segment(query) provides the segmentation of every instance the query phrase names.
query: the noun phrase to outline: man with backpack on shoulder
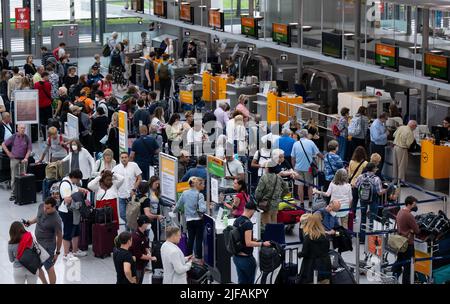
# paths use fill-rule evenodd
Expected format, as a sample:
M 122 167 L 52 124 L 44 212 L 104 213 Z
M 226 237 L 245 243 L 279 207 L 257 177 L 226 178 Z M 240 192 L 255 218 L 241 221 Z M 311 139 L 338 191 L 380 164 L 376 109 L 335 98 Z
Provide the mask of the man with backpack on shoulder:
M 378 168 L 374 163 L 370 162 L 366 166 L 362 174 L 358 178 L 355 185 L 358 190 L 359 198 L 361 209 L 361 235 L 360 242 L 364 244 L 365 237 L 365 233 L 366 232 L 362 231 L 367 229 L 365 225 L 367 221 L 367 214 L 369 211 L 369 225 L 373 224 L 374 217 L 377 213 L 380 202 L 379 196 L 383 195 L 387 190 L 383 188 L 381 179 L 376 175 Z
M 238 284 L 254 284 L 256 271 L 256 261 L 253 255 L 253 247 L 270 247 L 271 243 L 268 241 L 263 242 L 255 241 L 253 235 L 253 224 L 250 219 L 252 218 L 255 212 L 259 212 L 255 203 L 251 201 L 246 203 L 243 214 L 233 222 L 233 226 L 228 226 L 224 231 L 225 240 L 227 249 L 233 256 L 233 261 L 236 267 L 238 278 Z
M 170 63 L 169 62 L 169 54 L 165 54 L 161 57 L 163 58 L 163 62 L 158 66 L 157 71 L 160 83 L 160 100 L 163 100 L 164 98 L 168 99 L 170 95 L 171 83 L 174 76 L 174 72 L 172 67 Z

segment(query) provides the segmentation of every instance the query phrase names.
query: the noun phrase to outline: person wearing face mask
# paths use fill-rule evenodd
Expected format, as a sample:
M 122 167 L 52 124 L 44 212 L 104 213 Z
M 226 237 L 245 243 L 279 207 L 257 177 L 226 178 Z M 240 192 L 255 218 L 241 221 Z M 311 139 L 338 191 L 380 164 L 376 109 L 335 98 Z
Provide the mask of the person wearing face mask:
M 414 236 L 420 233 L 420 229 L 418 225 L 412 212 L 418 212 L 417 199 L 412 196 L 408 196 L 405 200 L 405 207 L 401 209 L 398 213 L 396 218 L 397 226 L 397 230 L 398 234 L 408 238 L 408 247 L 406 251 L 398 253 L 396 263 L 411 259 L 414 255 L 415 250 L 414 245 Z M 410 263 L 408 263 L 399 265 L 395 265 L 392 270 L 395 276 L 399 278 L 400 274 L 403 273 L 402 278 L 402 284 L 410 284 Z
M 91 177 L 95 167 L 95 161 L 91 154 L 84 148 L 79 140 L 72 140 L 69 144 L 70 150 L 69 154 L 61 162 L 69 161 L 70 167 L 70 172 L 77 169 L 81 170 L 83 176 L 82 177 L 83 187 L 86 187 L 89 178 Z
M 316 214 L 320 214 L 322 218 L 322 223 L 325 229 L 325 234 L 329 236 L 333 236 L 337 234 L 336 233 L 335 229 L 339 226 L 340 226 L 337 218 L 336 217 L 337 213 L 341 208 L 341 203 L 337 200 L 332 200 L 326 207 L 318 209 L 315 213 Z

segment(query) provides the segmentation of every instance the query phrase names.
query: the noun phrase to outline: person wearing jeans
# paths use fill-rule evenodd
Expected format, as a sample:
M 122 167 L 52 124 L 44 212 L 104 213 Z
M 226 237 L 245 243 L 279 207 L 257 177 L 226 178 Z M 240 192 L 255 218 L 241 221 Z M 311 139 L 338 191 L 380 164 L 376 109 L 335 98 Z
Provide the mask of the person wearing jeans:
M 28 159 L 32 150 L 32 144 L 30 139 L 25 133 L 26 128 L 24 124 L 19 124 L 17 128 L 17 132 L 2 143 L 2 148 L 4 153 L 10 158 L 11 178 L 11 186 L 12 190 L 11 195 L 9 200 L 14 201 L 17 194 L 15 192 L 15 177 L 19 174 L 20 166 L 25 167 L 23 170 L 26 171 Z
M 255 212 L 259 212 L 255 203 L 250 201 L 246 203 L 243 214 L 234 221 L 233 226 L 238 228 L 242 240 L 244 240 L 244 246 L 241 251 L 234 255 L 233 256 L 233 261 L 236 267 L 238 278 L 238 284 L 254 284 L 256 269 L 256 261 L 253 255 L 253 248 L 265 246 L 268 247 L 271 245 L 269 241 L 261 242 L 254 241 L 253 234 L 253 224 L 250 219 L 252 218 Z
M 200 264 L 203 257 L 202 251 L 204 224 L 202 214 L 206 212 L 206 205 L 203 194 L 201 192 L 204 188 L 204 179 L 197 177 L 191 177 L 188 182 L 189 182 L 190 189 L 183 192 L 176 205 L 175 210 L 177 213 L 184 209 L 184 214 L 186 219 L 188 232 L 188 255 L 192 254 L 194 247 L 194 243 L 196 244 L 195 249 L 195 257 L 199 260 Z
M 397 230 L 398 234 L 408 238 L 408 247 L 406 251 L 402 253 L 398 252 L 396 264 L 397 263 L 405 262 L 406 264 L 397 265 L 393 266 L 392 270 L 395 276 L 398 278 L 402 272 L 403 267 L 402 284 L 410 284 L 410 262 L 406 262 L 408 260 L 414 257 L 415 248 L 414 247 L 414 235 L 420 234 L 420 229 L 418 225 L 412 212 L 418 212 L 417 199 L 412 196 L 408 196 L 405 200 L 405 207 L 399 211 L 396 218 L 397 224 Z

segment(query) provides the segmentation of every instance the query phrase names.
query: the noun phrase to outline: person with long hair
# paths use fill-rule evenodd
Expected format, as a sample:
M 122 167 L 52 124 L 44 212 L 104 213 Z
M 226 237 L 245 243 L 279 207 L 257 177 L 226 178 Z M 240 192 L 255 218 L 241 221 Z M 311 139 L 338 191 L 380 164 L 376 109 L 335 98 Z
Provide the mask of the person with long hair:
M 95 167 L 95 161 L 91 154 L 83 147 L 81 143 L 78 139 L 74 139 L 69 142 L 69 146 L 70 148 L 69 153 L 61 162 L 69 161 L 70 167 L 70 171 L 73 171 L 77 169 L 81 170 L 83 176 L 82 177 L 83 186 L 86 187 L 89 178 L 91 177 Z
M 20 85 L 18 89 L 21 90 L 30 90 L 32 86 L 31 85 L 30 79 L 27 77 L 23 77 Z
M 143 181 L 138 185 L 136 197 L 138 199 L 141 201 L 140 207 L 141 211 L 140 214 L 146 216 L 150 221 L 151 225 L 151 229 L 154 237 L 153 241 L 160 240 L 160 235 L 158 235 L 158 221 L 161 221 L 163 219 L 163 215 L 160 214 L 160 205 L 162 201 L 161 197 L 160 186 L 160 179 L 156 176 L 152 176 L 149 181 Z M 163 229 L 159 229 L 160 232 Z
M 301 284 L 309 283 L 313 283 L 314 279 L 314 271 L 318 270 L 318 282 L 322 284 L 329 284 L 331 276 L 331 262 L 329 254 L 329 249 L 330 243 L 326 236 L 325 229 L 322 223 L 322 219 L 320 214 L 312 214 L 307 220 L 303 229 L 304 237 L 302 250 L 298 255 L 299 258 L 303 258 L 299 276 Z
M 368 163 L 367 161 L 368 157 L 365 148 L 361 146 L 359 146 L 354 150 L 348 169 L 349 182 L 352 187 L 352 191 L 353 201 L 352 208 L 353 214 L 356 214 L 356 210 L 358 203 L 359 197 L 358 190 L 355 185 L 357 178 L 361 175 L 365 168 Z
M 342 160 L 346 161 L 346 157 L 348 140 L 348 129 L 349 125 L 348 122 L 350 110 L 348 108 L 344 107 L 339 111 L 341 115 L 337 123 L 337 127 L 340 133 L 340 135 L 336 137 L 337 142 L 338 140 L 339 146 L 339 150 L 338 154 Z
M 234 192 L 238 193 L 234 196 L 233 201 L 231 204 L 225 203 L 224 206 L 231 210 L 231 213 L 235 219 L 239 217 L 243 214 L 245 205 L 250 201 L 250 197 L 247 191 L 247 185 L 245 181 L 240 179 L 235 179 L 233 185 Z
M 32 57 L 31 55 L 26 57 L 26 62 L 24 66 L 24 71 L 26 76 L 31 77 L 37 72 L 36 66 L 34 65 L 33 60 L 33 55 Z
M 182 142 L 183 126 L 180 121 L 180 116 L 178 113 L 174 113 L 170 118 L 167 124 L 166 125 L 165 131 L 167 136 L 169 148 L 169 150 L 170 154 L 172 150 L 171 147 L 173 141 L 179 145 Z
M 114 154 L 112 150 L 108 148 L 103 151 L 102 156 L 100 159 L 96 160 L 95 165 L 95 171 L 94 175 L 98 175 L 105 170 L 113 171 L 111 170 L 116 166 L 116 162 L 114 159 Z
M 320 193 L 326 197 L 330 197 L 330 201 L 340 201 L 342 209 L 347 209 L 351 208 L 353 199 L 352 190 L 351 186 L 348 181 L 348 174 L 346 169 L 341 169 L 337 170 L 333 180 L 330 184 L 328 188 L 327 192 L 318 191 L 315 189 L 314 193 Z M 347 229 L 348 227 L 348 216 L 349 210 L 343 211 L 337 213 L 336 216 L 339 220 L 342 226 Z
M 16 221 L 11 224 L 9 231 L 10 239 L 8 243 L 8 253 L 10 262 L 13 263 L 13 276 L 15 284 L 36 284 L 37 282 L 38 275 L 32 273 L 23 266 L 19 261 L 19 259 L 22 255 L 23 249 L 19 253 L 19 247 L 27 241 L 27 240 L 32 242 L 33 237 L 32 237 L 31 233 L 26 231 L 24 225 L 20 222 Z
M 164 118 L 164 109 L 161 107 L 157 107 L 154 112 L 154 116 L 152 120 L 151 119 L 151 124 L 152 126 L 156 126 L 158 131 L 156 132 L 160 135 L 162 135 L 164 130 L 166 126 Z
M 4 70 L 2 72 L 1 70 L 0 83 L 0 95 L 2 98 L 5 105 L 6 111 L 9 112 L 9 104 L 10 104 L 8 96 L 8 80 L 10 79 L 10 75 L 8 71 Z
M 193 127 L 194 121 L 194 113 L 191 111 L 186 111 L 185 114 L 185 122 L 183 124 L 183 132 L 186 132 Z
M 112 114 L 111 122 L 109 126 L 107 143 L 106 144 L 107 148 L 111 149 L 113 151 L 114 159 L 118 164 L 119 162 L 120 155 L 119 148 L 119 140 L 118 119 L 118 113 L 114 112 L 113 116 Z

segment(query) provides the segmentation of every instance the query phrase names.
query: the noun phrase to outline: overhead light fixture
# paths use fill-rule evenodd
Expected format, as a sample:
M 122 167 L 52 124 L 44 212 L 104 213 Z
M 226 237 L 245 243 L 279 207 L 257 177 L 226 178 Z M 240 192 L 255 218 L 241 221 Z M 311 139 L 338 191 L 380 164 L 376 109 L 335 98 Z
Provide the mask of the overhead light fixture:
M 254 49 L 254 47 L 253 46 L 249 46 L 248 49 L 248 51 L 252 52 Z
M 190 36 L 191 32 L 190 34 L 190 31 L 185 31 L 184 35 L 185 33 L 185 36 Z
M 220 41 L 220 39 L 218 38 L 214 38 L 213 41 L 215 43 L 219 43 Z
M 288 59 L 288 55 L 286 54 L 281 54 L 280 56 L 280 60 L 283 61 L 287 61 Z

